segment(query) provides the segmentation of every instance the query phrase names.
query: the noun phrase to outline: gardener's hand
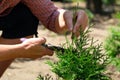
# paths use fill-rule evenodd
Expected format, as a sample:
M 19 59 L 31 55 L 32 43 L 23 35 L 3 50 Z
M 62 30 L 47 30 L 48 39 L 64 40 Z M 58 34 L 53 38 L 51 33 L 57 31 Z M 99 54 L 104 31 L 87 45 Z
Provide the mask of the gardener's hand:
M 29 58 L 33 58 L 34 59 L 35 58 L 39 58 L 46 55 L 52 56 L 53 55 L 53 51 L 50 50 L 40 45 L 43 44 L 47 41 L 46 40 L 45 38 L 32 38 L 28 39 L 22 38 L 21 41 L 23 42 L 19 45 L 21 45 L 21 49 L 19 50 L 24 50 L 21 52 L 24 52 L 20 54 L 20 56 L 26 58 L 26 57 Z
M 79 32 L 81 28 L 83 30 L 87 27 L 88 23 L 88 17 L 86 13 L 84 12 L 86 11 L 81 10 L 77 12 L 76 11 L 76 15 L 75 13 L 74 16 L 76 16 L 76 21 L 73 26 L 73 22 L 73 13 L 69 11 L 63 10 L 65 9 L 58 9 L 59 15 L 56 19 L 55 24 L 56 27 L 55 28 L 58 33 L 62 34 L 68 31 L 70 31 L 74 33 L 74 35 L 78 37 L 80 33 Z
M 81 10 L 77 12 L 76 11 L 76 15 L 75 13 L 74 16 L 76 20 L 75 24 L 73 26 L 73 15 L 70 11 L 66 11 L 64 14 L 64 17 L 66 25 L 70 31 L 72 31 L 75 35 L 76 36 L 78 37 L 80 35 L 79 31 L 81 30 L 79 29 L 83 29 L 80 31 L 84 31 L 85 29 L 88 25 L 88 17 L 86 13 L 84 12 L 86 11 Z

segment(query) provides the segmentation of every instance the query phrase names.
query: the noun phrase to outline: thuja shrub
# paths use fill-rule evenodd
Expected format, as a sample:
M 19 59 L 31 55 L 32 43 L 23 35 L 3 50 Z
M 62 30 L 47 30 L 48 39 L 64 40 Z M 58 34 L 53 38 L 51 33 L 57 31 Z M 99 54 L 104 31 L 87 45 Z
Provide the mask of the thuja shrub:
M 54 63 L 49 61 L 50 62 L 46 62 L 51 66 L 51 70 L 59 77 L 54 80 L 112 80 L 109 77 L 104 74 L 104 72 L 108 63 L 108 59 L 106 54 L 102 52 L 102 44 L 96 44 L 97 41 L 94 41 L 92 37 L 91 39 L 89 36 L 90 29 L 88 27 L 88 29 L 84 31 L 80 31 L 80 37 L 76 38 L 72 32 L 72 41 L 69 41 L 69 39 L 66 39 L 66 43 L 64 45 L 66 46 L 63 46 L 64 50 L 60 50 L 62 51 L 56 49 L 56 51 L 55 52 L 59 60 L 57 60 L 59 61 Z M 53 79 L 52 77 L 48 77 L 47 79 L 43 76 L 39 76 L 38 80 L 51 80 Z M 74 15 L 73 23 L 77 22 L 76 21 L 74 14 L 73 17 Z M 76 6 L 74 13 L 75 11 L 76 13 L 77 8 Z
M 107 64 L 108 64 L 107 62 L 107 58 L 105 54 L 103 53 L 102 49 L 102 45 L 100 44 L 94 44 L 97 42 L 92 39 L 94 38 L 89 38 L 89 34 L 87 34 L 91 31 L 88 29 L 84 32 L 80 31 L 80 37 L 78 38 L 74 37 L 72 41 L 73 42 L 69 42 L 69 40 L 66 40 L 66 46 L 64 51 L 57 51 L 56 49 L 57 58 L 58 56 L 59 60 L 57 63 L 48 62 L 48 64 L 52 67 L 52 71 L 55 73 L 64 80 L 110 80 L 110 78 L 104 74 L 105 69 Z

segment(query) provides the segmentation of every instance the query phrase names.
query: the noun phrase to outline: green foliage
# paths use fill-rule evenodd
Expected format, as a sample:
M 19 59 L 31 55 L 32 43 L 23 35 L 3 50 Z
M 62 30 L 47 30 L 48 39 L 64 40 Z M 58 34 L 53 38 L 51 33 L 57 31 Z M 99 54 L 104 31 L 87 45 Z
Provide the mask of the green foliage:
M 113 4 L 117 1 L 115 0 L 102 0 L 104 4 L 109 5 Z
M 93 41 L 93 37 L 92 39 L 89 38 L 88 33 L 90 32 L 89 29 L 84 32 L 80 31 L 81 33 L 80 32 L 80 37 L 78 38 L 74 38 L 71 44 L 67 39 L 66 45 L 67 45 L 65 52 L 64 50 L 64 52 L 60 51 L 56 51 L 57 56 L 59 59 L 60 60 L 56 63 L 49 62 L 48 64 L 52 67 L 52 71 L 55 72 L 58 76 L 63 78 L 63 80 L 107 80 L 111 79 L 109 78 L 103 74 L 105 68 L 107 64 L 107 60 L 106 56 L 102 52 L 101 44 L 99 44 L 95 45 L 96 41 Z
M 117 70 L 120 71 L 120 58 L 113 57 L 115 58 L 111 58 L 111 64 L 115 66 L 116 66 Z
M 106 41 L 105 48 L 109 56 L 113 58 L 117 56 L 119 54 L 120 50 L 120 28 L 118 27 L 114 27 L 110 28 L 110 33 L 108 37 L 107 36 Z
M 113 16 L 116 18 L 120 20 L 120 12 L 118 12 Z
M 120 27 L 116 26 L 115 28 L 115 26 L 109 29 L 111 30 L 109 31 L 110 33 L 108 37 L 106 38 L 105 45 L 105 49 L 109 57 L 110 61 L 111 64 L 116 66 L 119 71 L 120 69 L 120 55 L 119 57 L 120 53 Z
M 74 2 L 81 2 L 79 1 L 83 2 L 85 0 L 71 0 Z
M 115 25 L 117 26 L 114 26 L 109 29 L 109 33 L 110 33 L 106 39 L 105 42 L 105 46 L 104 46 L 107 53 L 110 58 L 111 62 L 115 65 L 120 65 L 120 62 L 118 60 L 120 59 L 118 57 L 120 53 L 119 54 L 120 50 L 120 23 L 116 23 L 118 24 Z M 120 12 L 116 12 L 118 13 L 114 14 L 114 18 L 118 19 L 118 22 L 119 22 L 120 18 Z
M 113 14 L 113 18 L 115 18 L 116 22 L 116 26 L 114 27 L 118 26 L 116 27 L 120 27 L 120 11 L 117 12 Z
M 85 10 L 89 19 L 90 22 L 94 17 L 94 14 L 89 10 L 87 9 Z

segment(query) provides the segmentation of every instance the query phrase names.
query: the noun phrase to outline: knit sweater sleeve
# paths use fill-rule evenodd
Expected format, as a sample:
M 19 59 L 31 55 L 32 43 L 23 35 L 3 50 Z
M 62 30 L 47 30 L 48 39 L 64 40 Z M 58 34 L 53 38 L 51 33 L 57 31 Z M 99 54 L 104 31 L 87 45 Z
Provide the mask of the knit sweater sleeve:
M 13 7 L 18 4 L 21 0 L 2 0 L 0 3 L 0 14 L 1 14 L 6 10 L 9 8 L 9 9 Z
M 56 18 L 59 14 L 58 10 L 57 12 L 58 8 L 56 7 L 55 6 L 52 1 L 51 3 L 51 0 L 23 0 L 22 2 L 29 7 L 29 8 L 32 12 L 42 23 L 45 27 L 52 31 L 56 32 L 55 25 L 55 20 Z

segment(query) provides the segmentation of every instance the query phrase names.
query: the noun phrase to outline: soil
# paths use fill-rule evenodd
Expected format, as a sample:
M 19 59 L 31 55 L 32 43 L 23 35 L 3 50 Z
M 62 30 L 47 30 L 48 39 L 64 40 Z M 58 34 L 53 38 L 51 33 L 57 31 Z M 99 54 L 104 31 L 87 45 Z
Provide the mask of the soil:
M 6 71 L 0 80 L 36 80 L 36 79 L 40 73 L 41 74 L 44 75 L 49 74 L 55 76 L 54 73 L 52 73 L 50 69 L 51 69 L 50 66 L 49 66 L 44 62 L 48 61 L 46 60 L 57 61 L 57 58 L 55 54 L 52 56 L 45 56 L 39 59 L 34 60 L 22 58 L 20 59 L 15 59 L 14 61 Z M 106 38 L 108 34 L 108 33 L 107 29 L 108 31 L 109 26 L 114 25 L 115 25 L 116 21 L 113 19 L 103 16 L 101 17 L 102 16 L 97 16 L 98 21 L 95 21 L 95 26 L 91 28 L 92 32 L 90 32 L 90 36 L 93 37 L 94 37 L 95 40 L 99 40 L 98 44 L 99 43 L 103 43 Z M 64 35 L 58 35 L 46 29 L 41 25 L 39 25 L 39 29 L 38 30 L 39 34 L 38 35 L 39 37 L 43 37 L 43 36 L 47 39 L 47 43 L 49 43 L 55 45 L 60 45 L 64 43 L 65 43 L 66 40 Z M 107 71 L 106 73 L 110 76 L 111 76 L 113 80 L 119 80 L 120 78 L 120 73 L 117 71 L 116 70 L 113 66 L 109 66 Z M 63 7 L 62 3 L 56 3 L 58 6 Z M 67 3 L 64 7 L 67 6 L 71 6 L 71 4 L 67 5 Z M 71 35 L 68 35 L 68 39 L 70 39 Z M 81 4 L 83 8 L 86 5 L 82 4 Z

